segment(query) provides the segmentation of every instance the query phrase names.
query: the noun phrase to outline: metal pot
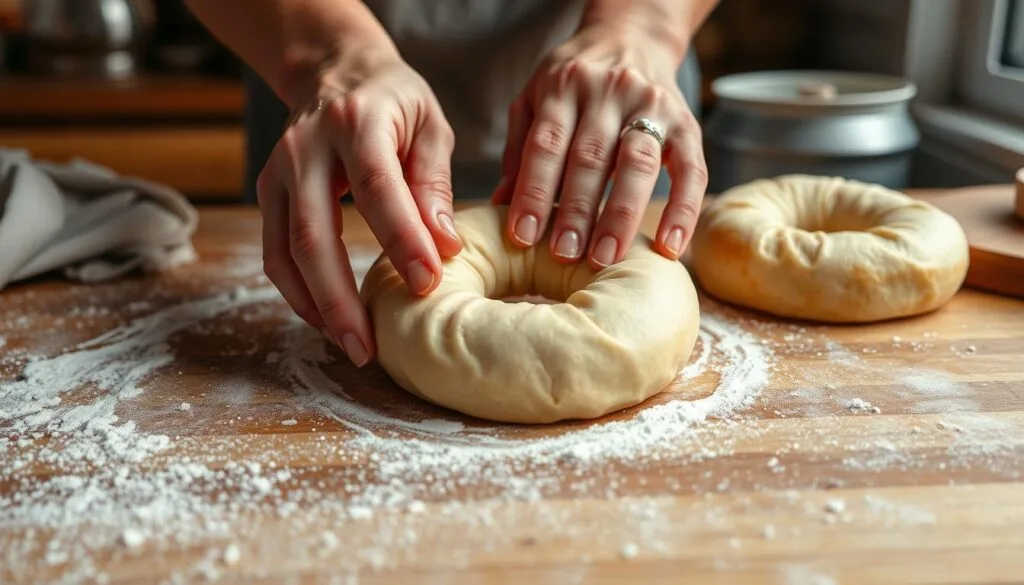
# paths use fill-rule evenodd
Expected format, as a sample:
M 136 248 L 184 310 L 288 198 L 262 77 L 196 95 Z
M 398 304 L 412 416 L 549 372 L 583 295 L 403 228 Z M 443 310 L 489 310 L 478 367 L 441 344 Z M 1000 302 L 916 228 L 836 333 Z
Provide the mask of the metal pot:
M 154 25 L 154 12 L 150 0 L 33 0 L 26 3 L 24 17 L 26 42 L 31 70 L 52 74 L 82 74 L 109 77 L 126 77 L 137 70 L 144 44 Z
M 713 81 L 712 91 L 718 100 L 704 127 L 705 149 L 709 173 L 709 192 L 719 193 L 733 186 L 757 179 L 792 173 L 845 177 L 899 189 L 908 186 L 913 152 L 921 138 L 909 112 L 909 102 L 916 94 L 916 87 L 908 81 L 897 77 L 849 72 L 808 71 L 769 71 L 726 76 Z

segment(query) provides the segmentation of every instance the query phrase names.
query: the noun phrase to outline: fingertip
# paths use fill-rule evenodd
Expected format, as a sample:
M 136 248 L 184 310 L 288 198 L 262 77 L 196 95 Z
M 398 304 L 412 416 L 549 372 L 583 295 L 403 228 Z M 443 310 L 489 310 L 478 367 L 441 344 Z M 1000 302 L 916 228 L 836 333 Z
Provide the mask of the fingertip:
M 420 259 L 417 259 L 410 262 L 406 267 L 404 277 L 406 283 L 412 293 L 418 296 L 425 296 L 434 290 L 439 283 L 440 279 L 434 269 L 433 271 L 426 262 Z
M 590 265 L 594 268 L 599 270 L 607 267 L 618 261 L 618 257 L 620 252 L 618 239 L 613 235 L 607 234 L 597 239 L 590 252 L 588 260 Z
M 657 251 L 669 259 L 676 260 L 681 256 L 685 248 L 686 240 L 684 229 L 680 226 L 671 226 L 665 230 L 664 229 L 662 234 L 658 239 Z

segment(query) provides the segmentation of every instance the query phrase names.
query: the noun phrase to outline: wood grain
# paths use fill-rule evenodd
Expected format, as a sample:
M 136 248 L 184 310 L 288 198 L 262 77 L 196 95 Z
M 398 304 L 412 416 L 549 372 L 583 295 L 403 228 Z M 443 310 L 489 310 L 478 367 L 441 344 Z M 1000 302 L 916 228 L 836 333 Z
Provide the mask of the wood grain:
M 1012 186 L 995 185 L 951 190 L 931 199 L 933 203 L 957 219 L 963 228 L 970 246 L 970 264 L 966 278 L 966 285 L 984 290 L 1024 298 L 1024 223 L 1014 216 L 1014 190 Z
M 66 79 L 12 75 L 5 77 L 0 85 L 0 118 L 24 124 L 28 117 L 35 123 L 48 120 L 143 119 L 157 120 L 209 118 L 240 121 L 244 111 L 244 89 L 240 80 L 195 76 L 157 76 L 149 75 L 123 80 Z
M 536 498 L 500 497 L 483 480 L 446 484 L 440 479 L 408 478 L 410 489 L 424 489 L 422 510 L 385 506 L 358 517 L 346 512 L 346 503 L 379 480 L 365 454 L 354 447 L 358 433 L 322 413 L 296 409 L 293 394 L 266 359 L 281 350 L 280 324 L 289 311 L 280 302 L 255 317 L 240 311 L 221 316 L 206 328 L 171 340 L 177 360 L 145 383 L 147 390 L 122 412 L 144 431 L 174 434 L 174 449 L 145 464 L 158 470 L 185 459 L 218 468 L 272 456 L 277 465 L 337 504 L 337 509 L 298 504 L 285 516 L 257 510 L 227 527 L 227 534 L 175 548 L 98 546 L 93 563 L 110 583 L 202 582 L 206 578 L 227 583 L 613 583 L 790 584 L 1013 583 L 1024 577 L 1024 301 L 965 289 L 944 308 L 927 316 L 867 326 L 824 327 L 776 320 L 702 298 L 702 313 L 738 324 L 774 353 L 769 383 L 752 404 L 729 419 L 711 419 L 657 459 L 644 456 L 572 472 L 560 462 L 546 476 L 526 463 L 517 473 L 525 484 L 555 478 Z M 28 322 L 5 332 L 8 351 L 54 354 L 126 320 L 134 302 L 149 302 L 148 312 L 258 282 L 260 222 L 252 209 L 204 208 L 196 243 L 203 261 L 169 274 L 86 287 L 46 281 L 15 287 L 0 295 L 0 323 Z M 472 422 L 414 400 L 395 388 L 375 366 L 356 371 L 341 361 L 324 371 L 371 408 Z M 69 576 L 39 554 L 0 558 L 0 581 L 47 582 Z M 378 249 L 355 211 L 346 209 L 344 234 L 354 258 L 370 256 Z M 46 525 L 0 526 L 0 542 L 10 549 L 32 538 L 49 539 Z M 239 563 L 214 563 L 216 572 L 198 571 L 229 542 L 238 545 Z M 86 305 L 106 309 L 78 329 L 67 308 Z M 561 425 L 531 429 L 503 429 L 505 435 L 544 437 L 566 431 Z M 716 365 L 688 384 L 712 389 L 720 375 Z M 880 408 L 878 413 L 850 411 L 843 400 L 856 397 Z M 678 385 L 654 403 L 688 395 L 687 385 Z M 243 401 L 232 398 L 240 379 L 252 388 Z M 225 501 L 250 501 L 224 483 Z M 0 483 L 0 495 L 11 496 L 22 482 Z M 326 547 L 319 537 L 326 530 L 337 536 L 337 546 Z M 647 233 L 656 225 L 657 204 L 644 219 Z M 52 472 L 42 460 L 31 473 L 38 479 Z M 610 418 L 627 420 L 650 405 L 645 405 Z M 82 526 L 81 539 L 102 533 L 99 527 Z M 174 413 L 174 404 L 190 402 L 189 413 Z M 0 380 L 18 372 L 0 367 Z
M 244 151 L 245 133 L 241 124 L 200 125 L 153 126 L 143 125 L 125 127 L 84 125 L 20 128 L 0 128 L 0 142 L 4 147 L 26 149 L 36 158 L 58 162 L 80 157 L 111 168 L 120 174 L 143 177 L 172 187 L 197 200 L 209 197 L 240 200 L 243 186 L 245 161 Z

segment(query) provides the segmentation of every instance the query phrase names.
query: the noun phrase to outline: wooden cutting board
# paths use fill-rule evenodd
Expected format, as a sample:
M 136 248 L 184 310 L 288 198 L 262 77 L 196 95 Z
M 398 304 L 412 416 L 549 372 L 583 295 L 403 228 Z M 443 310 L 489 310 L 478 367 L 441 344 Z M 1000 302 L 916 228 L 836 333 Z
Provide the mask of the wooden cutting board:
M 965 284 L 970 287 L 1024 299 L 1024 220 L 1015 215 L 1015 189 L 1013 185 L 994 185 L 963 188 L 921 197 L 954 216 L 965 230 L 970 247 L 970 265 Z

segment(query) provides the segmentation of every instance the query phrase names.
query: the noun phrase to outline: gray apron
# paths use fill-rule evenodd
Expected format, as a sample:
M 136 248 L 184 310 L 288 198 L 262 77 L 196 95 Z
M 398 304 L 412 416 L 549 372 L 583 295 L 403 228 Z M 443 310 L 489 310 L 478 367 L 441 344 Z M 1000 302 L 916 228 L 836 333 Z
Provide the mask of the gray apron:
M 533 74 L 537 65 L 549 52 L 569 38 L 577 29 L 583 4 L 582 0 L 397 0 L 365 0 L 367 4 L 391 36 L 404 59 L 428 81 L 457 137 L 452 160 L 453 191 L 458 199 L 489 198 L 500 177 L 500 163 L 504 147 L 509 106 Z M 282 133 L 289 111 L 254 71 L 245 70 L 246 95 L 246 200 L 255 201 L 255 180 Z M 700 116 L 700 74 L 694 51 L 689 53 L 676 78 L 694 114 Z M 654 193 L 664 197 L 670 184 L 663 168 Z

